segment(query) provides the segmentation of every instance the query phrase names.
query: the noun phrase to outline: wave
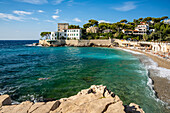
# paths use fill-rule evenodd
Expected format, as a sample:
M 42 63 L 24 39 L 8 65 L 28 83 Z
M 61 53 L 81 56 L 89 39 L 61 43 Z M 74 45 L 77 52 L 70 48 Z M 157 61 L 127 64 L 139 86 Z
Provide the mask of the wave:
M 157 76 L 165 78 L 169 80 L 170 80 L 170 69 L 167 69 L 162 67 L 158 67 L 158 66 L 159 65 L 150 58 L 146 58 L 148 59 L 143 59 L 142 61 L 145 65 L 148 70 L 154 70 L 155 71 L 154 76 Z
M 117 48 L 128 52 L 129 52 L 133 54 L 138 54 L 138 56 L 137 56 L 143 65 L 144 65 L 148 76 L 147 77 L 148 81 L 147 79 L 147 85 L 150 89 L 153 92 L 149 94 L 151 95 L 150 96 L 154 98 L 157 102 L 161 102 L 164 105 L 166 105 L 166 108 L 169 109 L 170 107 L 167 102 L 165 102 L 159 99 L 156 95 L 156 93 L 154 89 L 153 81 L 150 77 L 150 75 L 154 76 L 158 76 L 159 77 L 168 79 L 170 83 L 170 69 L 167 69 L 162 67 L 158 67 L 158 64 L 150 58 L 139 52 L 136 52 L 132 50 L 123 49 L 121 48 Z
M 142 53 L 130 50 L 121 48 L 115 48 L 118 49 L 128 52 L 135 54 L 143 55 L 142 54 Z
M 25 44 L 25 46 L 35 46 L 32 44 Z

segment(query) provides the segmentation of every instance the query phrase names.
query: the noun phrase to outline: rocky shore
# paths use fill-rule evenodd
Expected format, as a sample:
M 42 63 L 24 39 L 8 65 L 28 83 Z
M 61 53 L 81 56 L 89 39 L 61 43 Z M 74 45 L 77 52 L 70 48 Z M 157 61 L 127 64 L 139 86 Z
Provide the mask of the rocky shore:
M 69 97 L 70 98 L 63 98 L 59 100 L 46 102 L 39 102 L 35 103 L 28 101 L 23 102 L 17 105 L 11 105 L 11 100 L 9 96 L 10 95 L 1 95 L 0 98 L 0 113 L 145 113 L 139 105 L 132 103 L 131 103 L 128 105 L 123 105 L 123 103 L 120 99 L 119 97 L 109 90 L 108 90 L 106 86 L 98 85 L 92 85 L 89 89 L 85 89 L 79 92 L 77 95 Z

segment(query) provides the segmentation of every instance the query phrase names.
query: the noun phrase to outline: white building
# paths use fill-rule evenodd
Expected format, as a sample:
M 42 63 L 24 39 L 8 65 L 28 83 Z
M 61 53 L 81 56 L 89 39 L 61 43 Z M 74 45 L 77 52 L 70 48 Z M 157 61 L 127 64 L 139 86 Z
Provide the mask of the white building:
M 149 31 L 149 25 L 147 24 L 143 25 L 145 24 L 140 24 L 142 25 L 138 25 L 133 32 L 134 35 L 142 35 L 147 34 L 147 31 Z
M 58 36 L 58 32 L 51 32 L 50 40 L 51 39 L 52 40 L 56 40 Z
M 80 39 L 82 34 L 82 30 L 80 29 L 69 29 L 65 30 L 62 30 L 62 32 L 51 32 L 51 40 L 64 39 L 62 38 L 67 39 L 75 39 L 79 40 Z
M 141 22 L 141 24 L 136 27 L 135 30 L 125 29 L 122 30 L 123 33 L 127 35 L 132 35 L 130 34 L 138 35 L 142 35 L 154 32 L 156 30 L 154 29 L 149 29 L 149 25 L 145 22 Z

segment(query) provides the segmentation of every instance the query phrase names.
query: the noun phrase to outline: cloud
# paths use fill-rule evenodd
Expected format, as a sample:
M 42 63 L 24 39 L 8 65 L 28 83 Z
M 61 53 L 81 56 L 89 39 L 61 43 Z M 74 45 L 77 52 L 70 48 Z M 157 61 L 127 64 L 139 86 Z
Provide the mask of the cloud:
M 57 14 L 63 10 L 57 9 L 56 10 L 55 14 Z
M 55 15 L 53 15 L 52 18 L 55 19 L 59 18 L 59 16 Z
M 112 23 L 110 21 L 100 20 L 97 22 L 102 23 Z
M 124 2 L 122 6 L 113 8 L 114 9 L 118 11 L 129 11 L 134 9 L 138 6 L 134 3 L 136 2 L 128 1 L 130 2 Z
M 68 6 L 72 6 L 74 2 L 74 0 L 69 0 L 68 2 Z
M 56 0 L 52 2 L 55 4 L 56 5 L 61 3 L 65 0 Z
M 83 22 L 78 18 L 74 18 L 73 21 L 78 22 Z
M 12 12 L 15 14 L 20 15 L 31 15 L 32 13 L 32 12 L 20 11 L 16 11 L 18 10 Z
M 22 17 L 17 17 L 11 14 L 0 13 L 0 19 L 6 20 L 6 21 L 10 20 L 23 21 L 21 18 Z
M 44 20 L 47 22 L 53 23 L 55 21 L 49 20 Z
M 41 13 L 45 12 L 43 10 L 38 10 L 37 12 Z
M 33 4 L 44 4 L 49 2 L 46 0 L 15 0 L 15 1 L 28 3 Z
M 30 19 L 38 21 L 40 19 L 36 18 L 33 18 L 33 17 Z

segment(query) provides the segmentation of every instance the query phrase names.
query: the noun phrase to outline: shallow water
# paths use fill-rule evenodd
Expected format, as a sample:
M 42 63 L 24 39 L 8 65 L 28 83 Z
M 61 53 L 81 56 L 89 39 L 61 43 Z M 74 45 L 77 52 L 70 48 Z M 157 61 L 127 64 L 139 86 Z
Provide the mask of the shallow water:
M 106 86 L 123 100 L 124 104 L 134 103 L 138 104 L 148 113 L 164 113 L 164 107 L 160 101 L 157 101 L 155 95 L 153 91 L 148 85 L 149 78 L 148 77 L 148 72 L 144 65 L 140 62 L 138 58 L 127 52 L 121 50 L 104 48 L 92 48 L 84 47 L 80 48 L 76 47 L 26 47 L 25 44 L 29 44 L 37 41 L 0 41 L 0 93 L 5 94 L 9 94 L 13 100 L 21 102 L 25 100 L 40 101 L 48 99 L 57 99 L 74 95 L 78 93 L 81 89 L 89 88 L 92 84 L 98 85 L 102 84 Z M 37 80 L 40 78 L 50 78 L 47 80 Z

